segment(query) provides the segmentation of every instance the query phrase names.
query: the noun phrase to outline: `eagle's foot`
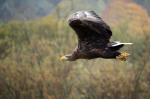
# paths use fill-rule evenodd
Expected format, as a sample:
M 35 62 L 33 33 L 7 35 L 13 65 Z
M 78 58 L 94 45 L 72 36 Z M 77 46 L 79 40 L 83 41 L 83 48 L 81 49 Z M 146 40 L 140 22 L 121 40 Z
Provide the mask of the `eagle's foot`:
M 116 56 L 116 59 L 118 59 L 122 61 L 126 61 L 128 57 L 130 54 L 126 52 L 121 52 L 120 55 Z

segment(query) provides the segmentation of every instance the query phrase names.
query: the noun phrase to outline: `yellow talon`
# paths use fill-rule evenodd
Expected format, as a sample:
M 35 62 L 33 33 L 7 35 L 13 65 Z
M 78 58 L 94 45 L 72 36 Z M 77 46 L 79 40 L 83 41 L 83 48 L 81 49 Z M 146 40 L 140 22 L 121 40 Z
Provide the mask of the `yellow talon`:
M 122 61 L 126 61 L 128 57 L 130 54 L 126 52 L 120 52 L 122 53 L 118 56 L 116 56 L 116 59 L 118 59 Z

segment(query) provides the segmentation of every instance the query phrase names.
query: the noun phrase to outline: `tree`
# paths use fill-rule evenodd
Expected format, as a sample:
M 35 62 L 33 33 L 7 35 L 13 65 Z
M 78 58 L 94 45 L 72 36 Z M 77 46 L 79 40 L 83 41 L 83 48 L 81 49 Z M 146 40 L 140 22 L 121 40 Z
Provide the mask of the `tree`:
M 150 27 L 149 29 L 150 23 L 150 18 L 145 10 L 146 9 L 144 9 L 140 6 L 128 0 L 128 1 L 123 0 L 121 1 L 113 0 L 103 12 L 103 16 L 106 21 L 114 28 L 118 30 L 119 29 L 122 33 L 126 33 L 128 35 L 132 36 L 136 36 L 138 35 L 139 37 L 143 35 L 143 33 L 147 33 L 150 32 Z
M 150 3 L 150 0 L 133 0 L 136 2 L 141 5 L 145 8 L 146 8 L 149 14 L 150 14 L 150 5 L 149 7 Z

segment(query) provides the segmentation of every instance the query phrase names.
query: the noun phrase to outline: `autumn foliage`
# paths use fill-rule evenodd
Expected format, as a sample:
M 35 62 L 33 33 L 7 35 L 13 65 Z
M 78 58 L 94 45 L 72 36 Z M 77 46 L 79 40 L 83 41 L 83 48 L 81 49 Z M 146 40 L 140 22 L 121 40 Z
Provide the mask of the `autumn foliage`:
M 64 54 L 72 51 L 77 43 L 76 35 L 68 26 L 66 20 L 55 15 L 46 16 L 42 18 L 29 21 L 11 21 L 7 23 L 0 24 L 0 99 L 149 99 L 150 95 L 150 61 L 149 63 L 150 55 L 150 41 L 149 37 L 150 27 L 150 18 L 144 8 L 130 0 L 112 0 L 105 9 L 102 16 L 106 22 L 110 25 L 113 32 L 113 36 L 112 39 L 117 40 L 124 42 L 132 42 L 135 44 L 132 46 L 124 47 L 123 51 L 124 50 L 128 50 L 131 54 L 127 62 L 123 62 L 116 60 L 112 60 L 98 59 L 87 61 L 89 60 L 80 60 L 73 62 L 61 62 L 58 58 Z
M 124 0 L 121 1 L 117 0 L 119 1 L 115 0 L 117 1 L 111 1 L 113 2 L 109 4 L 107 8 L 102 12 L 104 12 L 103 16 L 106 21 L 111 24 L 111 26 L 118 29 L 118 28 L 122 28 L 122 26 L 125 30 L 124 31 L 125 33 L 130 35 L 131 36 L 137 36 L 135 37 L 140 36 L 140 38 L 143 34 L 144 33 L 149 33 L 150 31 L 149 24 L 150 26 L 150 18 L 146 11 L 140 6 L 130 1 L 128 1 L 128 2 Z

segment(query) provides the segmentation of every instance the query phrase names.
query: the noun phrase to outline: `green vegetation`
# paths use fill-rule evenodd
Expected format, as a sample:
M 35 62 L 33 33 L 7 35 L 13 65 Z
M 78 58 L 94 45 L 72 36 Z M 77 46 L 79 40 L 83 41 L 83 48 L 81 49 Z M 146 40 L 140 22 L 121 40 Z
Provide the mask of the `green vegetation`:
M 40 17 L 47 15 L 54 9 L 55 5 L 56 5 L 62 0 L 0 0 L 0 21 L 7 21 L 16 19 L 23 20 L 27 20 Z
M 69 28 L 66 21 L 62 18 L 60 19 L 54 15 L 47 16 L 42 18 L 28 21 L 10 21 L 7 23 L 1 23 L 0 26 L 0 99 L 149 99 L 150 95 L 150 38 L 150 24 L 150 18 L 146 11 L 138 5 L 132 2 L 126 2 L 114 0 L 109 5 L 104 11 L 106 13 L 101 13 L 105 21 L 110 24 L 113 31 L 113 38 L 111 39 L 132 42 L 135 44 L 132 46 L 126 46 L 123 50 L 128 50 L 131 55 L 128 61 L 123 62 L 116 60 L 112 60 L 98 59 L 87 61 L 89 60 L 80 60 L 73 62 L 62 62 L 58 59 L 62 55 L 72 51 L 75 47 L 77 40 L 75 33 Z
M 104 8 L 106 3 L 105 4 L 104 0 L 62 0 L 58 5 L 55 10 L 54 13 L 55 14 L 59 17 L 63 18 L 72 13 L 73 12 L 75 12 L 81 10 L 93 10 L 99 13 L 100 13 L 102 12 Z

